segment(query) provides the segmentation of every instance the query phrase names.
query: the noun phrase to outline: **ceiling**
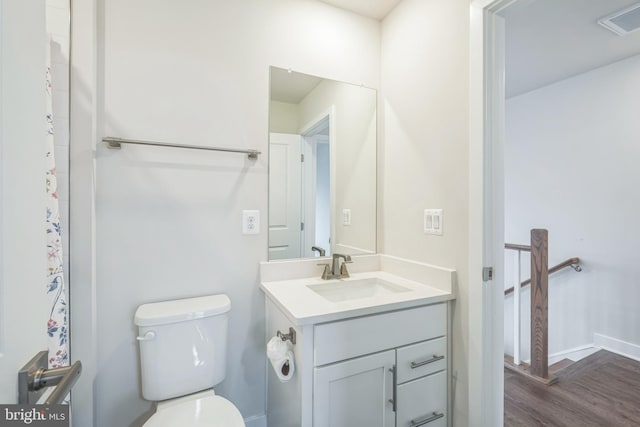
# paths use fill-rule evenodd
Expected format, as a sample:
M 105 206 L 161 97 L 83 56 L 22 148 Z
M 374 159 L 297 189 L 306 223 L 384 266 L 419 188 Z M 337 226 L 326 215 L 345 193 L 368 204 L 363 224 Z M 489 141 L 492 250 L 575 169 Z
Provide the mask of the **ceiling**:
M 279 68 L 271 67 L 270 80 L 270 99 L 274 101 L 297 104 L 320 83 L 323 79 L 313 76 L 296 72 L 292 72 Z
M 319 0 L 323 2 L 355 13 L 364 16 L 378 20 L 382 20 L 401 0 Z
M 637 3 L 639 0 L 521 0 L 501 13 L 506 19 L 506 85 L 507 97 L 515 96 L 596 68 L 604 66 L 628 57 L 640 54 L 640 30 L 621 37 L 596 23 L 599 19 Z
M 640 54 L 640 30 L 621 37 L 598 24 L 599 19 L 638 3 L 638 0 L 519 0 L 500 14 L 506 18 L 506 89 L 507 97 L 513 97 L 608 64 L 636 55 Z M 325 3 L 368 17 L 381 20 L 403 0 L 319 0 Z

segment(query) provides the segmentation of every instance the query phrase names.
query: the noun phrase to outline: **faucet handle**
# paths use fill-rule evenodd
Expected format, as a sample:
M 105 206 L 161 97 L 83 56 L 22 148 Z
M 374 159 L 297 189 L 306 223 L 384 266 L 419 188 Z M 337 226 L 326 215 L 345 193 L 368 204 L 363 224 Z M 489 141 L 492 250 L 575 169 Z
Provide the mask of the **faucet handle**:
M 331 269 L 330 264 L 323 263 L 319 263 L 318 266 L 324 266 L 324 269 L 321 278 L 325 280 L 329 279 L 331 276 Z
M 349 278 L 350 276 L 346 265 L 347 263 L 351 263 L 353 261 L 345 261 L 341 264 L 340 271 L 340 277 L 343 278 Z

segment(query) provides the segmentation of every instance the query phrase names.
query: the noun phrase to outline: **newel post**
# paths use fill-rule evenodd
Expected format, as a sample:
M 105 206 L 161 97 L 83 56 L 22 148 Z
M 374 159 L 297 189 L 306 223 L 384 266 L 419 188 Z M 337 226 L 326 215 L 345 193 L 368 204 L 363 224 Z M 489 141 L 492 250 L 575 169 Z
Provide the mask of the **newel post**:
M 530 374 L 543 378 L 548 378 L 548 231 L 544 229 L 531 229 L 531 353 Z

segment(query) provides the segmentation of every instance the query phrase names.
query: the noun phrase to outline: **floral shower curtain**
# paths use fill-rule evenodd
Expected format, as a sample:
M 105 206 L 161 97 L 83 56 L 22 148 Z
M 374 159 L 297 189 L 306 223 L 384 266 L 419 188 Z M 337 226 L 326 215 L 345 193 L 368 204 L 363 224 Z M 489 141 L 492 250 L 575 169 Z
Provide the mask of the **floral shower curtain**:
M 57 184 L 55 172 L 53 119 L 53 110 L 51 76 L 51 54 L 50 43 L 47 43 L 46 82 L 46 95 L 47 109 L 46 120 L 47 124 L 46 145 L 46 223 L 47 245 L 47 293 L 51 309 L 47 326 L 48 336 L 48 350 L 49 356 L 48 360 L 50 368 L 60 367 L 69 365 L 68 350 L 68 336 L 66 292 L 63 271 L 63 256 L 59 209 L 59 204 L 57 196 Z

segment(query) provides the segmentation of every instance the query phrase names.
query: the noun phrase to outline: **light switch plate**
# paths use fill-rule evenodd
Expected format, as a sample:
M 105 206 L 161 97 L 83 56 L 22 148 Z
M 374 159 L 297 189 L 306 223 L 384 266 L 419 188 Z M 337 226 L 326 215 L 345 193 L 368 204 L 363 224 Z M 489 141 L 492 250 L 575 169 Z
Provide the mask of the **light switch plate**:
M 260 212 L 257 210 L 243 210 L 242 214 L 243 216 L 243 220 L 242 224 L 243 230 L 243 234 L 259 234 L 260 226 Z
M 344 209 L 342 210 L 343 216 L 343 225 L 346 226 L 350 226 L 351 224 L 351 209 Z
M 423 226 L 425 234 L 442 235 L 443 233 L 443 209 L 424 209 L 424 217 Z

